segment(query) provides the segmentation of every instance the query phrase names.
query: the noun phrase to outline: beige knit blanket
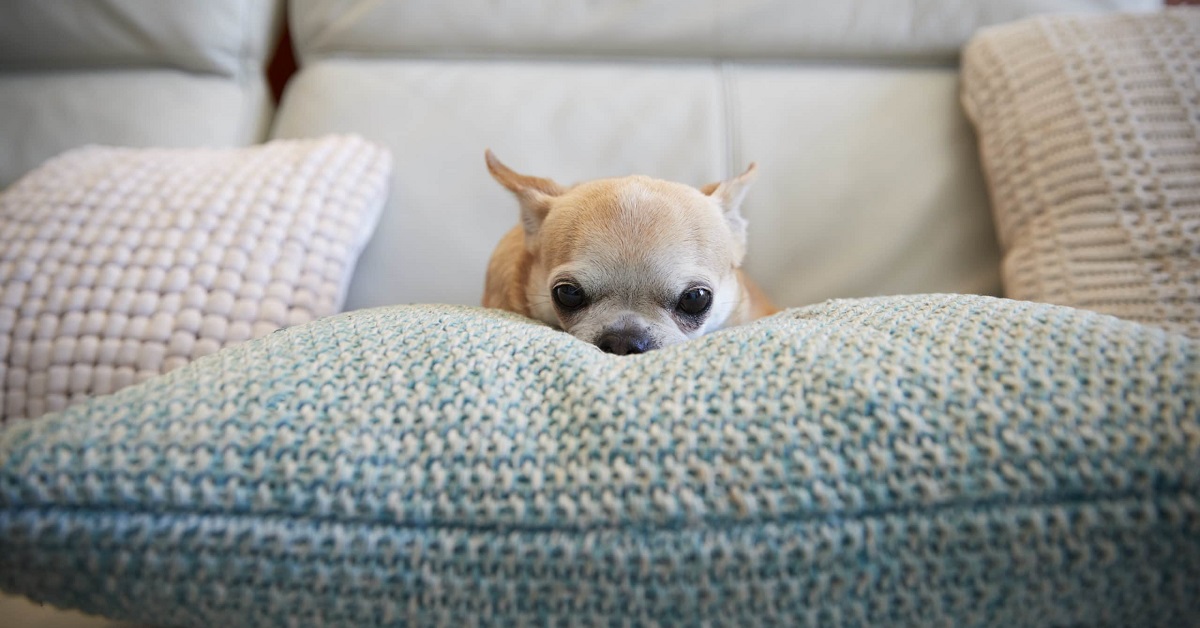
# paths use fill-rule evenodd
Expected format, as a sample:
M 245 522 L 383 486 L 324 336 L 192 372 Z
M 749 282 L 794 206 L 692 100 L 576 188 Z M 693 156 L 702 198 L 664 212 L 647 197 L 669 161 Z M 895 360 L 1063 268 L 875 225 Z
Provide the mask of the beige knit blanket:
M 1185 8 L 1150 14 L 1042 18 L 985 30 L 965 50 L 963 61 L 963 102 L 976 127 L 1004 256 L 1002 271 L 1007 297 L 1083 307 L 1200 337 L 1200 45 L 1200 8 Z

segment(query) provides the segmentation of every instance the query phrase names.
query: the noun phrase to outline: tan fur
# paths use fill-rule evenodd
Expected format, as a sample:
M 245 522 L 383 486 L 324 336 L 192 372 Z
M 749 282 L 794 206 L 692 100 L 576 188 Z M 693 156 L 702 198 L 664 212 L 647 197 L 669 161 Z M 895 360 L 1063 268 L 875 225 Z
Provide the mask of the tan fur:
M 745 324 L 754 320 L 778 313 L 780 310 L 753 280 L 748 277 L 742 269 L 738 270 L 741 285 L 746 295 L 741 307 L 731 317 L 732 321 L 725 326 L 733 326 Z
M 504 235 L 497 246 L 488 266 L 482 306 L 507 310 L 530 317 L 525 290 L 526 281 L 533 256 L 526 250 L 524 232 L 521 226 L 516 226 Z
M 489 263 L 482 304 L 546 321 L 592 343 L 615 327 L 635 327 L 652 341 L 652 348 L 672 344 L 723 327 L 743 324 L 778 311 L 764 293 L 739 269 L 745 252 L 745 222 L 738 207 L 755 173 L 755 165 L 738 177 L 699 188 L 640 176 L 595 180 L 565 188 L 550 180 L 518 174 L 502 164 L 488 151 L 485 158 L 492 176 L 515 195 L 520 204 L 520 223 L 501 238 Z M 588 294 L 599 295 L 596 302 L 564 319 L 552 304 L 551 289 L 560 280 L 585 286 Z M 711 290 L 713 304 L 700 326 L 680 315 L 670 300 L 695 286 Z

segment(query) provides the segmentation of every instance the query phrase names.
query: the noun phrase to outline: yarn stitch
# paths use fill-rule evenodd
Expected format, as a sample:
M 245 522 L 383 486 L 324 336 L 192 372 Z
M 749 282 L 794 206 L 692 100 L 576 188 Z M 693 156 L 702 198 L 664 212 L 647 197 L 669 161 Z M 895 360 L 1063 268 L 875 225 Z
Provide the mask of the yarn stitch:
M 1190 338 L 1088 311 L 982 297 L 933 295 L 828 302 L 638 356 L 612 356 L 549 327 L 500 311 L 450 306 L 398 306 L 342 314 L 237 345 L 154 379 L 40 419 L 12 423 L 0 432 L 0 588 L 47 602 L 134 621 L 183 626 L 592 625 L 1183 626 L 1200 615 L 1200 350 Z
M 386 196 L 391 155 L 384 148 L 354 136 L 329 136 L 316 139 L 275 141 L 259 146 L 231 149 L 183 149 L 86 147 L 64 152 L 0 193 L 0 421 L 36 416 L 139 382 L 235 343 L 339 312 L 354 264 L 374 227 Z
M 963 102 L 978 131 L 982 159 L 1003 252 L 1002 273 L 1006 297 L 1086 308 L 1200 337 L 1200 113 L 1200 8 L 1183 7 L 1149 14 L 1048 16 L 985 29 L 963 50 Z

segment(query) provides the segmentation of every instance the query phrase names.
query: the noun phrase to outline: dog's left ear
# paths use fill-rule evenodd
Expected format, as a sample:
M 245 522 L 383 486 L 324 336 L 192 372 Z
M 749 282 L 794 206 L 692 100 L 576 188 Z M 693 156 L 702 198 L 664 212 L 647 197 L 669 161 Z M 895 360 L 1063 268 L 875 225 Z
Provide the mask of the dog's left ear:
M 757 164 L 752 162 L 745 172 L 733 178 L 724 181 L 711 183 L 701 187 L 700 191 L 716 200 L 722 209 L 724 216 L 737 245 L 737 260 L 739 264 L 744 252 L 746 242 L 747 222 L 741 214 L 741 205 L 751 184 L 757 175 Z

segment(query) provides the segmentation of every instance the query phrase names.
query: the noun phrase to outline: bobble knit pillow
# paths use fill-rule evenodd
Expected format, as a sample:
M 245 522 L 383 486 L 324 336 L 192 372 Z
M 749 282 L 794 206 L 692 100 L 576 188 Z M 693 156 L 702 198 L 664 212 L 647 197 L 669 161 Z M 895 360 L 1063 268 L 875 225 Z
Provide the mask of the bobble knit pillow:
M 54 158 L 0 194 L 0 421 L 40 415 L 173 369 L 223 347 L 338 311 L 355 261 L 372 230 L 385 198 L 390 156 L 384 149 L 355 137 L 330 137 L 312 140 L 282 141 L 240 149 L 141 149 L 84 147 Z
M 964 50 L 962 102 L 976 127 L 1004 256 L 1002 271 L 1007 296 L 1087 308 L 1200 336 L 1200 8 L 1179 8 L 1152 14 L 1041 18 L 985 30 Z
M 450 306 L 399 306 L 346 313 L 245 342 L 113 395 L 0 430 L 0 588 L 40 601 L 148 624 L 195 627 L 500 625 L 937 626 L 1185 626 L 1200 614 L 1200 340 L 1086 311 L 981 297 L 918 296 L 837 302 L 801 309 L 640 356 L 611 356 L 554 329 L 502 312 Z

